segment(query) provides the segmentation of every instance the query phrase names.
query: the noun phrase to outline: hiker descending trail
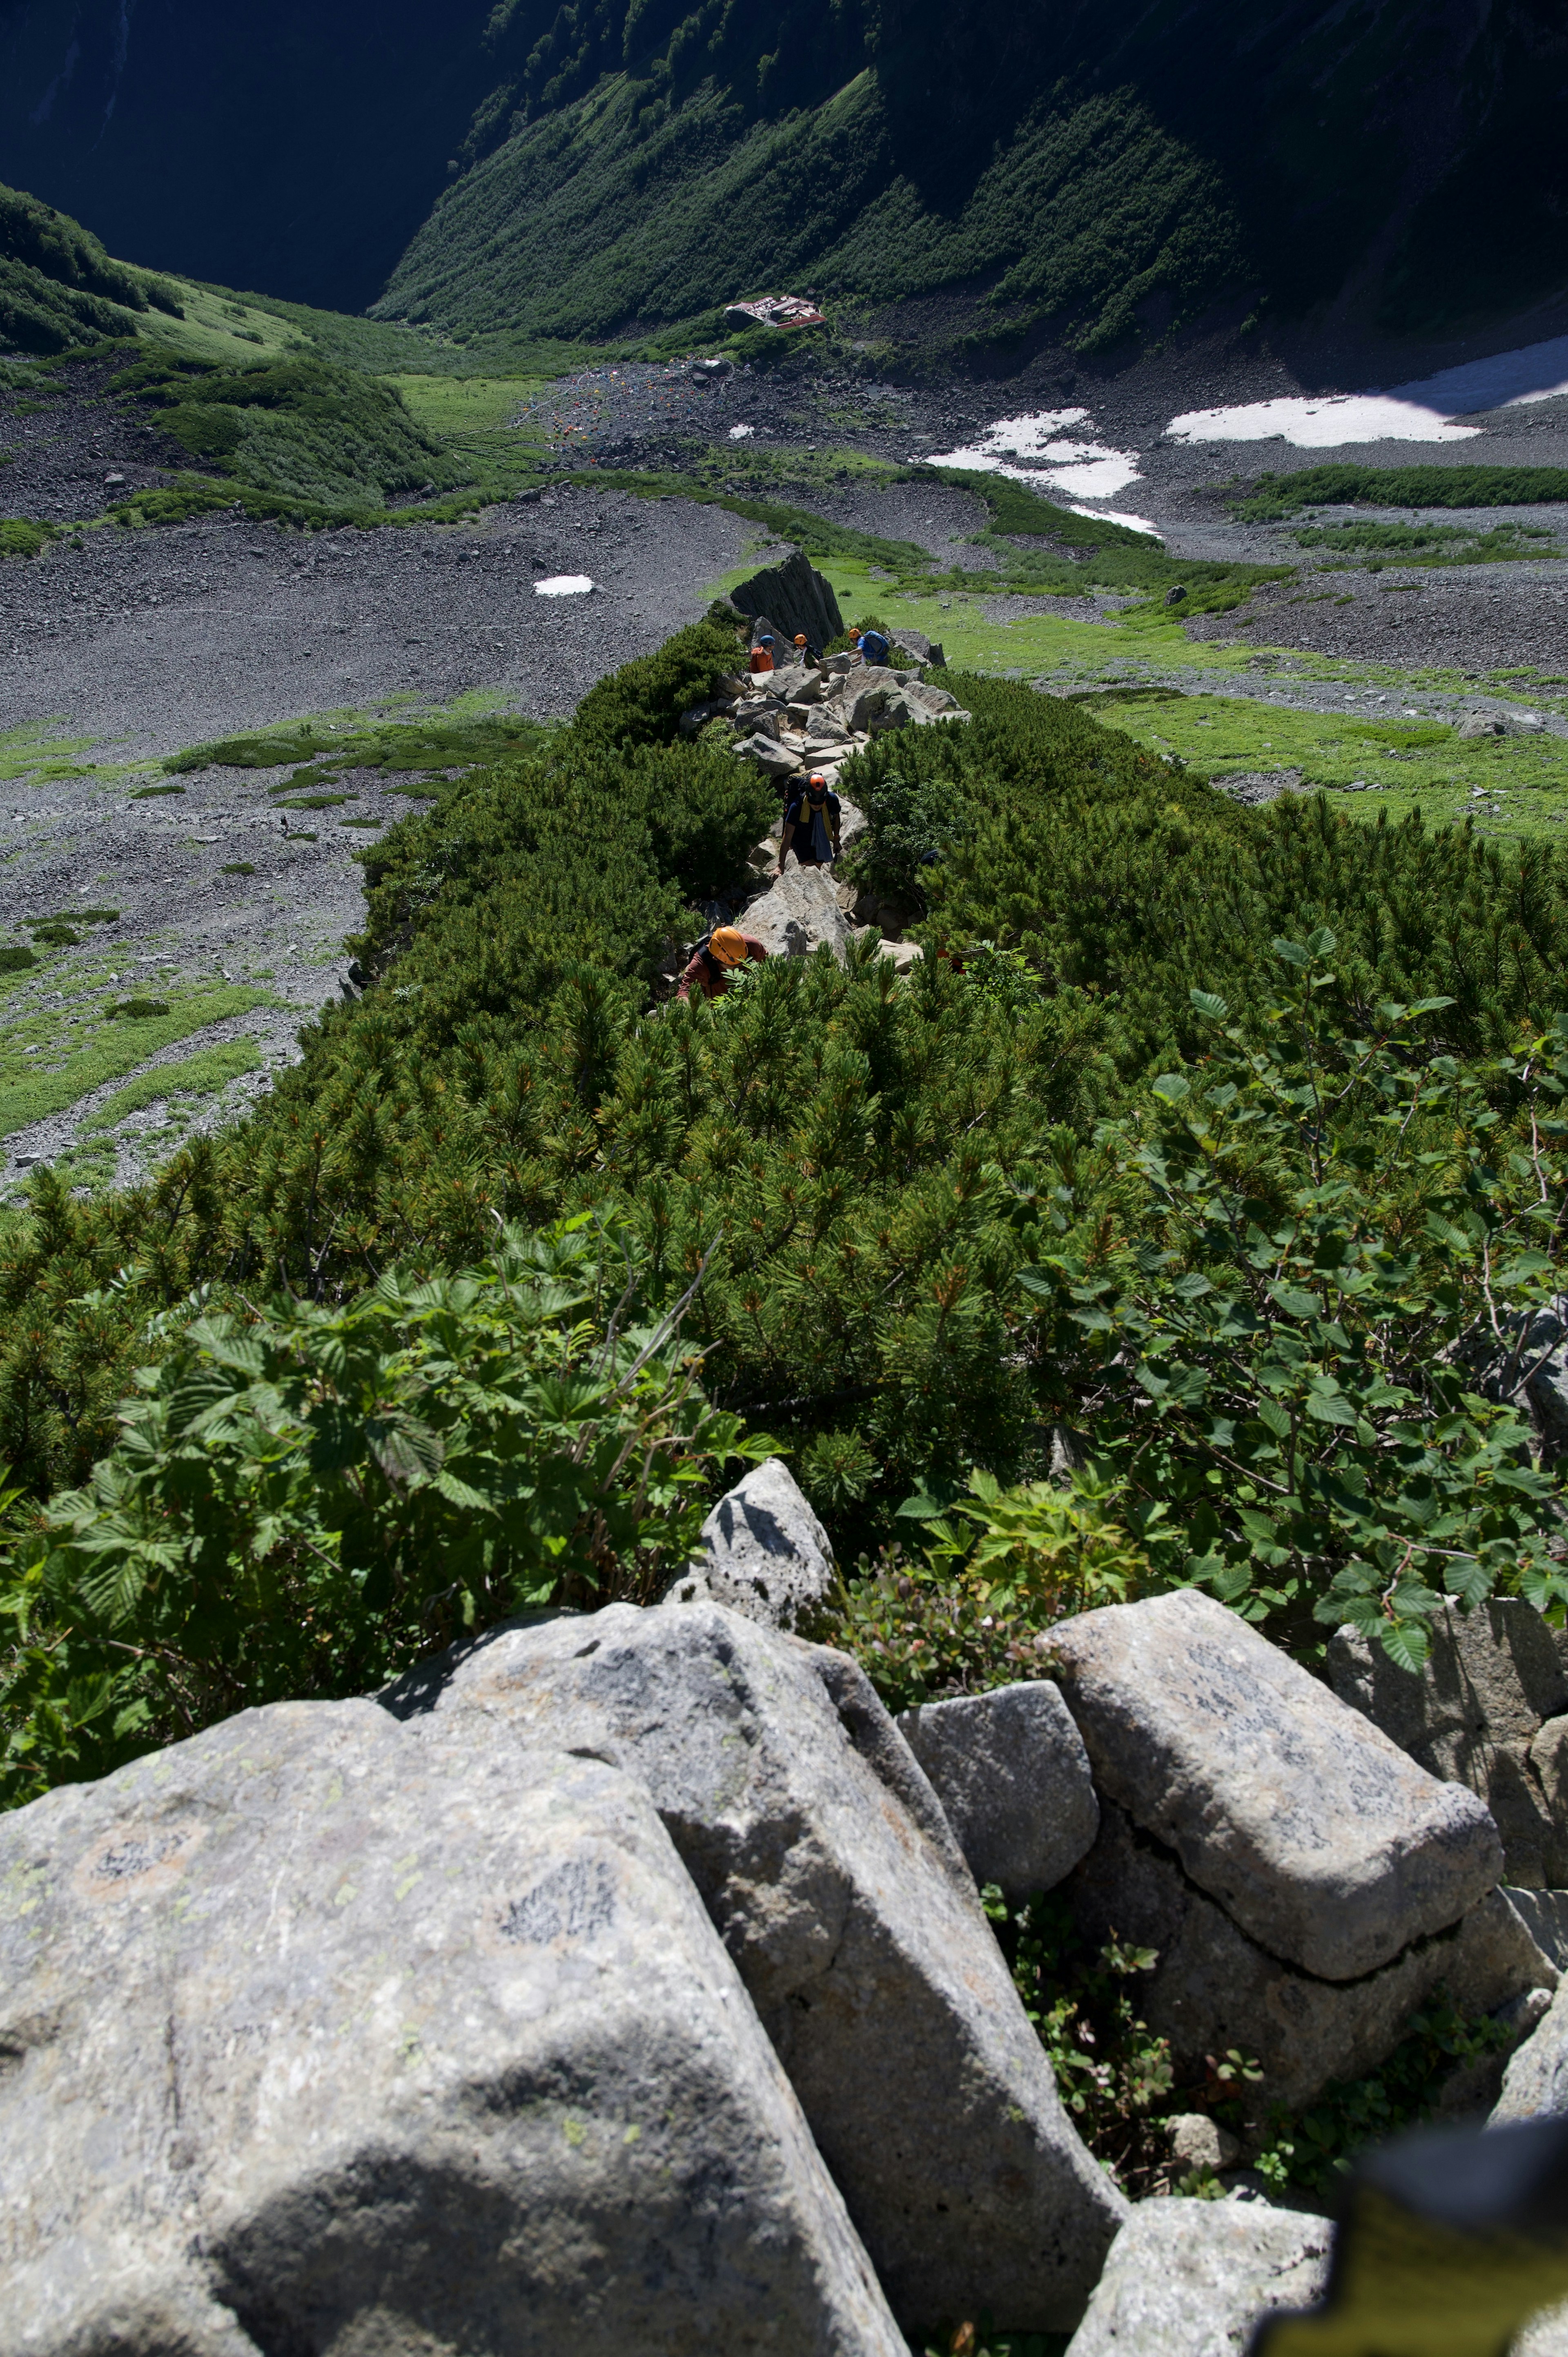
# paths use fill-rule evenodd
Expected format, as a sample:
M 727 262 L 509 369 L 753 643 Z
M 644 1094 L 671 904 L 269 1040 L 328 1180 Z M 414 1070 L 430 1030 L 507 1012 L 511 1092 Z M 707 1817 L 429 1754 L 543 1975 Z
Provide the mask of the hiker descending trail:
M 793 848 L 800 866 L 827 866 L 839 857 L 842 807 L 839 796 L 829 790 L 824 773 L 813 771 L 803 788 L 788 802 L 784 815 L 779 857 L 779 874 L 783 875 L 789 852 Z
M 694 983 L 709 1000 L 724 996 L 729 987 L 729 975 L 748 962 L 765 962 L 768 952 L 760 941 L 733 926 L 722 926 L 715 929 L 705 942 L 699 943 L 680 978 L 676 996 L 688 1001 Z
M 773 651 L 774 640 L 771 633 L 764 633 L 751 650 L 749 660 L 749 669 L 752 673 L 770 673 L 775 668 Z

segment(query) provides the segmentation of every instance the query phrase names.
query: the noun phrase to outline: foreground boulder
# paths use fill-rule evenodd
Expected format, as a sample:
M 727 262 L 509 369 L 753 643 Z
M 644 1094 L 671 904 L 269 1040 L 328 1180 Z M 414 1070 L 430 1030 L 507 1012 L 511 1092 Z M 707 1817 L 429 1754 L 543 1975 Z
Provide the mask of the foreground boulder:
M 1147 2201 L 1136 2207 L 1118 2237 L 1083 2322 L 1070 2343 L 1066 2357 L 1242 2357 L 1256 2323 L 1273 2309 L 1307 2308 L 1321 2298 L 1326 2284 L 1334 2229 L 1326 2221 L 1258 2204 L 1173 2198 Z
M 1051 1889 L 1076 1866 L 1095 1841 L 1101 1813 L 1082 1739 L 1054 1684 L 1038 1681 L 1015 1684 L 979 1695 L 926 1705 L 901 1715 L 898 1726 L 934 1789 L 977 1882 L 996 1885 L 1012 1899 Z
M 524 1753 L 469 1721 L 456 1750 L 435 1724 L 416 1734 L 369 1702 L 256 1709 L 94 1784 L 60 1790 L 1 1822 L 0 2342 L 11 2357 L 247 2357 L 287 2352 L 486 2352 L 553 2347 L 612 2356 L 756 2347 L 760 2317 L 779 2349 L 903 2357 L 903 2345 L 775 2058 L 640 1782 L 595 1761 Z
M 456 1743 L 487 1749 L 505 1734 L 524 1752 L 592 1754 L 633 1776 L 651 1796 L 772 2040 L 900 2323 L 912 2331 L 987 2309 L 1044 2329 L 1072 2329 L 1127 2205 L 1077 2138 L 935 1796 L 865 1676 L 850 1660 L 707 1605 L 649 1611 L 620 1606 L 542 1626 L 504 1627 L 404 1678 L 383 1697 L 389 1711 L 448 1728 Z
M 1049 1652 L 1089 1752 L 1100 1791 L 1175 1854 L 1186 1874 L 1270 1953 L 1322 1979 L 1348 1982 L 1391 1961 L 1413 1941 L 1454 1925 L 1502 1878 L 1502 1847 L 1487 1808 L 1466 1788 L 1436 1781 L 1369 1723 L 1217 1600 L 1191 1588 L 1137 1603 L 1092 1610 L 1052 1631 Z
M 831 1543 L 813 1510 L 780 1458 L 769 1458 L 755 1468 L 714 1506 L 702 1527 L 702 1555 L 670 1590 L 666 1602 L 710 1601 L 730 1609 L 762 1625 L 792 1630 L 824 1605 L 832 1593 L 836 1577 Z
M 1402 1670 L 1356 1631 L 1342 1628 L 1327 1646 L 1326 1663 L 1334 1691 L 1433 1775 L 1473 1790 L 1492 1813 L 1504 1845 L 1507 1880 L 1524 1888 L 1547 1889 L 1568 1886 L 1568 1798 L 1563 1771 L 1568 1748 L 1568 1632 L 1554 1631 L 1523 1598 L 1498 1598 L 1466 1614 L 1452 1603 L 1433 1618 L 1431 1653 L 1419 1674 Z

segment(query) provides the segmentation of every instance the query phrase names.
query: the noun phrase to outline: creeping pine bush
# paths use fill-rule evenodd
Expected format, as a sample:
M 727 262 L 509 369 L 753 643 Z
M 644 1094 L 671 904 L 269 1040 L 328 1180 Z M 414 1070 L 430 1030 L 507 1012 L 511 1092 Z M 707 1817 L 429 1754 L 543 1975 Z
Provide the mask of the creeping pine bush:
M 1 1602 L 15 1632 L 2 1689 L 9 1733 L 0 1792 L 14 1803 L 66 1776 L 89 1776 L 246 1705 L 291 1695 L 360 1692 L 455 1636 L 533 1603 L 650 1601 L 693 1551 L 714 1470 L 768 1448 L 704 1399 L 677 1309 L 650 1316 L 634 1245 L 580 1219 L 532 1236 L 507 1230 L 490 1259 L 458 1275 L 421 1280 L 394 1271 L 343 1307 L 293 1303 L 242 1317 L 210 1309 L 177 1322 L 120 1413 L 123 1439 L 81 1491 L 59 1494 L 20 1541 Z
M 892 1703 L 984 1688 L 1039 1662 L 1033 1640 L 1085 1604 L 1197 1581 L 1308 1658 L 1346 1621 L 1413 1663 L 1438 1606 L 1517 1592 L 1561 1620 L 1560 1479 L 1516 1409 L 1529 1312 L 1561 1288 L 1568 862 L 1551 849 L 1504 856 L 1461 829 L 1350 825 L 1322 800 L 1246 812 L 1073 706 L 1003 682 L 956 681 L 973 724 L 886 737 L 848 766 L 845 788 L 869 814 L 874 859 L 930 798 L 920 873 L 927 956 L 902 978 L 870 946 L 765 963 L 723 1000 L 668 1003 L 667 977 L 778 805 L 767 781 L 678 724 L 736 660 L 734 631 L 702 624 L 596 688 L 567 727 L 486 748 L 486 760 L 367 848 L 361 994 L 304 1031 L 302 1057 L 232 1128 L 189 1141 L 137 1189 L 75 1200 L 58 1172 L 33 1173 L 24 1208 L 0 1213 L 0 1448 L 48 1546 L 28 1561 L 24 1652 L 47 1689 L 15 1684 L 10 1712 L 37 1781 L 68 1774 L 143 1700 L 166 1729 L 282 1692 L 350 1691 L 464 1621 L 452 1577 L 398 1565 L 384 1605 L 351 1585 L 338 1520 L 287 1542 L 328 1582 L 309 1645 L 295 1588 L 266 1587 L 247 1526 L 228 1523 L 232 1618 L 207 1646 L 216 1576 L 187 1543 L 144 1588 L 151 1638 L 96 1620 L 121 1593 L 88 1587 L 87 1558 L 154 1544 L 134 1478 L 154 1413 L 184 1432 L 160 1368 L 221 1365 L 252 1330 L 277 1362 L 392 1314 L 376 1288 L 454 1286 L 495 1255 L 498 1224 L 533 1232 L 589 1213 L 633 1251 L 647 1318 L 686 1304 L 681 1329 L 712 1412 L 788 1449 L 852 1575 L 836 1630 Z M 92 1686 L 126 1645 L 146 1656 L 146 1689 Z M 463 1588 L 480 1620 L 511 1592 L 510 1570 Z M 156 1686 L 166 1612 L 174 1685 Z M 69 1730 L 100 1694 L 91 1742 Z

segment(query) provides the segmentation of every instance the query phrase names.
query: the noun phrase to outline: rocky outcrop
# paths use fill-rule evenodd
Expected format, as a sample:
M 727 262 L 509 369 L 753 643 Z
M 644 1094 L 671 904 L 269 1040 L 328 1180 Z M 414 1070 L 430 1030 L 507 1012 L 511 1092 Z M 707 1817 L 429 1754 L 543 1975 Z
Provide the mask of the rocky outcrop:
M 1076 2323 L 1126 2205 L 1079 2143 L 981 1908 L 972 1878 L 925 1778 L 860 1670 L 844 1657 L 702 1604 L 648 1612 L 623 1606 L 541 1627 L 504 1627 L 400 1682 L 384 1699 L 399 1717 L 426 1718 L 476 1749 L 507 1738 L 523 1753 L 592 1755 L 636 1780 L 649 1793 L 743 1979 L 901 2324 L 912 2330 L 988 2309 L 1061 2330 Z
M 1402 1670 L 1353 1629 L 1339 1630 L 1327 1647 L 1326 1664 L 1335 1693 L 1434 1776 L 1470 1789 L 1487 1806 L 1504 1843 L 1506 1879 L 1538 1890 L 1568 1886 L 1568 1791 L 1563 1790 L 1568 1739 L 1568 1633 L 1552 1630 L 1523 1598 L 1499 1598 L 1466 1615 L 1451 1602 L 1433 1619 L 1430 1657 L 1419 1674 Z
M 1140 2203 L 1122 2228 L 1082 2324 L 1069 2344 L 1067 2357 L 1242 2357 L 1258 2320 L 1272 2309 L 1305 2308 L 1319 2300 L 1326 2285 L 1334 2230 L 1326 2221 L 1258 2204 L 1172 2198 Z
M 639 1778 L 590 1759 L 522 1749 L 477 1719 L 405 1727 L 371 1702 L 256 1709 L 90 1785 L 61 1790 L 0 1822 L 0 2343 L 12 2357 L 259 2357 L 287 2351 L 441 2352 L 555 2347 L 606 2356 L 756 2346 L 759 2317 L 779 2349 L 903 2357 L 904 2345 L 788 2083 Z
M 1187 1877 L 1262 1949 L 1324 1981 L 1349 1981 L 1386 1964 L 1414 1941 L 1453 1926 L 1502 1878 L 1502 1849 L 1488 1813 L 1469 1791 L 1425 1774 L 1389 1738 L 1223 1605 L 1193 1588 L 1132 1605 L 1103 1608 L 1060 1625 L 1049 1638 L 1049 1654 L 1092 1761 L 1098 1789 L 1176 1856 Z
M 971 718 L 949 691 L 921 680 L 918 667 L 871 667 L 847 656 L 831 658 L 818 670 L 790 663 L 748 677 L 736 694 L 693 706 L 681 717 L 682 732 L 693 737 L 720 717 L 734 729 L 733 749 L 780 780 L 820 768 L 831 778 L 845 759 L 887 731 L 943 721 L 966 722 Z M 779 649 L 788 641 L 781 627 L 769 621 Z M 752 628 L 760 630 L 768 618 L 757 615 Z M 757 576 L 759 584 L 776 576 Z
M 751 1469 L 714 1508 L 702 1527 L 703 1555 L 672 1585 L 666 1602 L 709 1601 L 736 1611 L 764 1626 L 791 1630 L 812 1620 L 832 1595 L 837 1581 L 831 1541 L 782 1459 L 770 1458 Z
M 1015 1684 L 982 1695 L 930 1704 L 903 1714 L 897 1724 L 939 1797 L 977 1883 L 997 1885 L 1011 1898 L 1053 1889 L 1090 1850 L 1099 1830 L 1100 1811 L 1083 1741 L 1055 1685 L 1042 1681 Z
M 832 584 L 811 566 L 804 554 L 795 550 L 781 565 L 760 571 L 729 592 L 729 602 L 748 619 L 766 614 L 782 641 L 789 641 L 803 632 L 810 646 L 820 651 L 844 632 L 845 627 Z

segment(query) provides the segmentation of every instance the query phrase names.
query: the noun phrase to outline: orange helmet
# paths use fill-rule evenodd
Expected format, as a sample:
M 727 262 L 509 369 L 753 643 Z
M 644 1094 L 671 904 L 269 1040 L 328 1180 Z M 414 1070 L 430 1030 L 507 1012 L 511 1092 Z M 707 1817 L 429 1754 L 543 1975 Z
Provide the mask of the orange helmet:
M 738 965 L 746 962 L 748 953 L 744 935 L 737 928 L 725 926 L 718 928 L 712 934 L 708 946 L 712 954 L 718 963 L 725 966 Z
M 807 643 L 806 634 L 802 633 L 796 633 L 793 642 L 797 647 L 804 647 Z

